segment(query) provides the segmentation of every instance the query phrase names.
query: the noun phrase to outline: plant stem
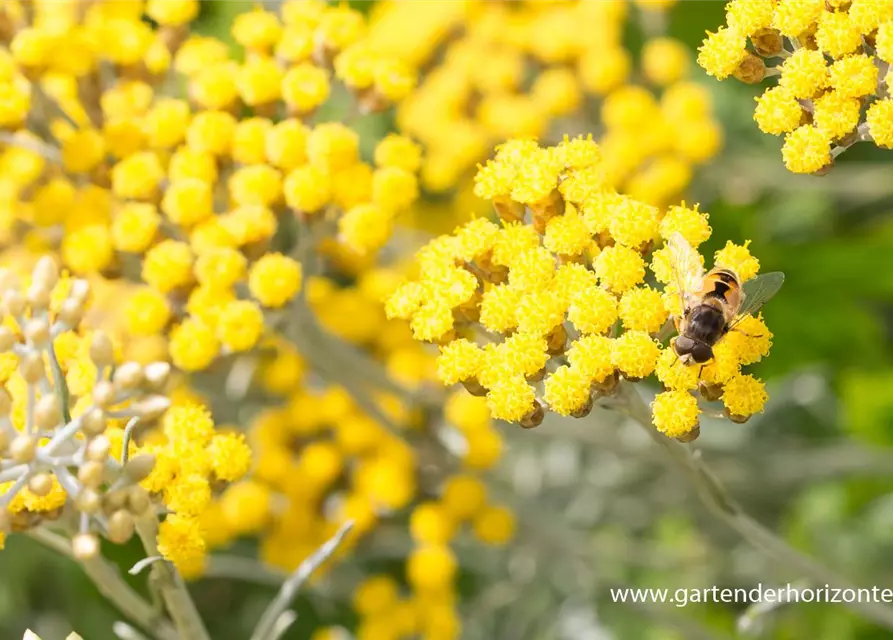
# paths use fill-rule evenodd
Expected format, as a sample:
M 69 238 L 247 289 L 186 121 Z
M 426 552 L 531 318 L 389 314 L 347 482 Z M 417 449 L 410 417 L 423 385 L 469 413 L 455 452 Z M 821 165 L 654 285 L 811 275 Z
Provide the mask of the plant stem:
M 28 536 L 50 549 L 73 560 L 82 566 L 86 574 L 104 597 L 124 615 L 150 633 L 154 637 L 164 640 L 178 640 L 177 632 L 168 622 L 159 616 L 158 612 L 129 585 L 122 578 L 114 566 L 101 556 L 83 560 L 74 557 L 70 541 L 65 537 L 42 527 L 37 527 L 27 532 Z
M 662 447 L 680 470 L 688 476 L 702 501 L 712 513 L 725 522 L 743 538 L 771 558 L 800 573 L 810 582 L 819 585 L 827 584 L 839 589 L 856 588 L 851 582 L 798 550 L 748 515 L 729 494 L 721 482 L 700 458 L 693 456 L 689 447 L 661 435 L 652 425 L 650 408 L 645 404 L 634 385 L 624 381 L 619 386 L 618 394 L 625 404 L 628 415 L 641 425 L 653 440 Z M 893 608 L 872 602 L 860 602 L 843 603 L 846 607 L 885 628 L 893 630 Z
M 67 384 L 55 351 L 52 340 L 47 349 L 53 381 L 54 390 L 57 395 L 60 406 L 61 414 L 65 423 L 71 423 L 71 418 L 69 404 L 70 395 Z
M 134 417 L 129 420 L 125 427 L 123 437 L 121 459 L 121 466 L 127 464 L 129 457 L 129 448 L 133 432 L 136 427 L 139 423 L 140 419 L 139 417 Z
M 167 610 L 177 630 L 179 640 L 212 640 L 209 635 L 181 576 L 169 562 L 153 562 L 151 569 L 151 575 L 158 586 Z M 161 556 L 157 546 L 158 523 L 154 515 L 136 519 L 136 530 L 147 556 Z
M 333 554 L 345 536 L 353 525 L 353 521 L 348 521 L 337 531 L 335 535 L 301 563 L 298 567 L 285 581 L 274 599 L 263 613 L 251 636 L 251 640 L 277 640 L 283 634 L 293 617 L 284 624 L 279 621 L 288 614 L 287 610 L 305 582 L 318 567 Z
M 757 636 L 765 633 L 764 626 L 766 619 L 783 607 L 789 605 L 792 601 L 785 590 L 782 597 L 776 602 L 764 601 L 752 603 L 737 620 L 736 626 L 738 631 L 741 635 Z M 811 585 L 804 583 L 795 585 L 798 594 L 801 589 L 808 589 Z
M 5 132 L 0 132 L 0 143 L 28 150 L 41 156 L 50 162 L 56 164 L 62 164 L 61 152 L 57 149 L 46 143 L 39 140 L 13 133 Z

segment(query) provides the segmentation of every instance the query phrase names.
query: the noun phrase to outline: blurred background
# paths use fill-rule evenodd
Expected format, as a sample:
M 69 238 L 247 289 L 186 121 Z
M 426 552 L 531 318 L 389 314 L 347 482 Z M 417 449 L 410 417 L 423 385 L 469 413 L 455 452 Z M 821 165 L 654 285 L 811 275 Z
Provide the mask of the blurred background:
M 862 587 L 893 586 L 893 357 L 889 338 L 893 323 L 893 182 L 888 153 L 866 144 L 849 150 L 824 177 L 793 175 L 783 168 L 777 139 L 761 134 L 751 119 L 758 87 L 707 78 L 693 61 L 704 32 L 724 23 L 723 2 L 687 1 L 662 13 L 667 34 L 689 48 L 691 77 L 709 92 L 724 139 L 718 154 L 694 167 L 683 197 L 708 212 L 714 232 L 704 251 L 707 256 L 726 242 L 748 240 L 764 271 L 780 270 L 788 274 L 784 289 L 763 311 L 774 336 L 772 354 L 754 368 L 766 380 L 770 398 L 766 411 L 742 425 L 706 419 L 695 447 L 751 516 Z M 501 425 L 507 452 L 490 476 L 491 490 L 513 506 L 518 522 L 516 539 L 496 551 L 460 540 L 455 544 L 461 567 L 456 599 L 466 638 L 651 640 L 732 638 L 747 605 L 710 603 L 677 608 L 668 605 L 611 603 L 607 587 L 754 587 L 796 582 L 801 576 L 781 568 L 706 511 L 685 478 L 665 463 L 664 453 L 637 429 L 609 412 L 597 410 L 583 420 L 550 418 L 532 432 Z M 86 640 L 103 639 L 117 616 L 78 568 L 22 536 L 13 536 L 0 556 L 0 638 L 15 638 L 28 626 L 52 640 L 75 628 Z M 401 581 L 408 538 L 406 520 L 396 517 L 375 544 L 360 548 L 355 562 L 297 600 L 298 621 L 284 637 L 307 640 L 321 626 L 357 627 L 350 591 L 364 575 L 386 573 Z M 276 588 L 278 574 L 248 563 L 229 567 L 241 578 L 207 576 L 190 585 L 214 639 L 245 638 Z M 789 604 L 761 617 L 750 636 L 783 639 L 871 639 L 891 636 L 838 604 Z M 477 207 L 463 182 L 438 190 L 433 174 L 404 236 L 408 247 L 430 232 L 450 231 L 458 218 Z M 252 2 L 204 1 L 194 30 L 233 42 L 228 29 L 234 16 L 252 8 Z M 587 103 L 572 115 L 551 120 L 546 138 L 602 130 L 597 105 Z M 622 39 L 637 68 L 641 49 L 649 37 L 648 20 L 628 19 Z M 358 117 L 355 124 L 370 141 L 397 127 L 393 112 Z M 139 558 L 138 546 L 109 546 L 105 553 L 125 568 Z M 224 552 L 231 556 L 254 556 L 251 541 L 240 540 Z M 352 2 L 353 8 L 375 14 L 375 2 Z

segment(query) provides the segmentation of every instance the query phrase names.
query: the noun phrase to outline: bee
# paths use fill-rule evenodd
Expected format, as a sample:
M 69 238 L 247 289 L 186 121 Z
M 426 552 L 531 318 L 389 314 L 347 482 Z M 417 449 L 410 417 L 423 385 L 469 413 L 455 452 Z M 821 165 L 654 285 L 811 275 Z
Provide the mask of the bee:
M 784 281 L 784 274 L 780 272 L 762 274 L 742 284 L 740 277 L 731 269 L 715 268 L 705 274 L 699 255 L 680 234 L 676 233 L 668 241 L 680 299 L 680 313 L 674 315 L 678 336 L 673 344 L 674 350 L 684 364 L 705 364 L 713 358 L 713 347 L 744 318 L 755 313 L 778 292 Z

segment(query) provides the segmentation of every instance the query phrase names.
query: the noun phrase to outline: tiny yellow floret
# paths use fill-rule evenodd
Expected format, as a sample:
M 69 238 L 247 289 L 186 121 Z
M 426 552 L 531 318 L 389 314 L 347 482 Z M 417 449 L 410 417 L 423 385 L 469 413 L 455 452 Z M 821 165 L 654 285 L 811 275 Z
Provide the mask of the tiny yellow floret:
M 585 372 L 571 366 L 564 365 L 560 367 L 553 373 L 546 378 L 544 386 L 544 398 L 550 409 L 561 415 L 568 416 L 584 410 L 589 406 L 592 400 L 592 381 Z
M 835 61 L 829 69 L 829 81 L 832 88 L 841 96 L 851 98 L 859 98 L 876 92 L 879 72 L 877 67 L 869 56 L 862 54 L 857 54 L 844 57 Z
M 282 307 L 300 291 L 302 274 L 301 264 L 291 258 L 278 253 L 267 253 L 250 267 L 248 283 L 250 292 L 264 307 L 275 308 Z
M 737 375 L 724 383 L 722 401 L 729 413 L 735 416 L 746 417 L 762 411 L 768 397 L 763 383 L 751 375 Z
M 193 563 L 204 558 L 206 550 L 198 519 L 176 514 L 169 514 L 159 526 L 158 547 L 162 555 L 176 566 L 189 566 Z
M 804 111 L 801 104 L 797 100 L 786 88 L 779 86 L 768 89 L 762 94 L 756 98 L 757 105 L 754 114 L 754 119 L 762 132 L 774 135 L 779 135 L 793 131 L 801 124 L 804 118 Z
M 208 367 L 218 354 L 220 345 L 213 329 L 200 320 L 189 318 L 173 329 L 171 333 L 169 350 L 173 364 L 184 371 L 199 371 Z
M 188 244 L 173 240 L 165 240 L 153 247 L 146 253 L 142 269 L 142 278 L 148 284 L 163 293 L 169 292 L 192 281 L 192 267 L 194 256 Z
M 618 318 L 618 306 L 617 299 L 603 288 L 596 286 L 589 286 L 584 289 L 574 293 L 568 311 L 568 318 L 577 330 L 585 334 L 602 334 L 612 327 Z
M 699 409 L 696 398 L 687 391 L 667 391 L 657 395 L 652 405 L 652 420 L 656 429 L 670 438 L 677 438 L 686 435 L 698 426 Z
M 781 66 L 781 75 L 779 79 L 779 86 L 787 90 L 793 97 L 805 99 L 813 97 L 816 93 L 825 88 L 828 82 L 828 68 L 822 52 L 804 48 L 800 48 L 787 58 Z
M 669 390 L 683 391 L 696 389 L 698 385 L 699 375 L 698 367 L 684 364 L 671 346 L 670 348 L 663 349 L 656 365 L 656 374 L 661 383 Z
M 511 422 L 517 422 L 534 410 L 535 392 L 522 376 L 513 376 L 504 379 L 490 388 L 487 395 L 487 400 L 493 417 Z
M 474 518 L 473 527 L 475 536 L 480 540 L 488 544 L 502 546 L 508 544 L 514 537 L 517 525 L 514 513 L 506 506 L 489 506 Z
M 217 479 L 229 482 L 239 481 L 249 470 L 251 465 L 251 451 L 245 441 L 244 434 L 218 434 L 213 436 L 207 448 L 210 457 L 213 471 Z
M 461 338 L 441 347 L 440 354 L 437 360 L 437 376 L 446 385 L 452 385 L 462 381 L 474 378 L 480 369 L 483 362 L 483 352 L 477 345 L 467 339 Z
M 655 333 L 661 329 L 667 319 L 667 312 L 660 292 L 645 285 L 644 287 L 636 287 L 625 292 L 619 302 L 619 315 L 626 329 Z
M 112 222 L 111 231 L 112 242 L 117 250 L 134 253 L 144 253 L 154 240 L 161 222 L 161 218 L 155 206 L 149 203 L 127 202 L 122 205 L 115 215 Z
M 866 121 L 868 128 L 873 140 L 878 146 L 886 148 L 893 148 L 893 99 L 887 98 L 874 102 L 868 109 L 866 116 Z
M 148 336 L 160 333 L 168 322 L 171 313 L 168 301 L 163 294 L 149 287 L 141 287 L 129 298 L 126 308 L 126 313 L 129 328 L 134 334 Z
M 486 488 L 479 478 L 469 475 L 460 474 L 449 476 L 443 488 L 441 502 L 450 514 L 458 521 L 464 521 L 474 517 L 485 507 L 487 493 Z
M 256 345 L 262 333 L 264 324 L 264 316 L 258 305 L 252 301 L 238 300 L 226 304 L 220 313 L 217 326 L 217 335 L 222 345 L 233 351 L 244 351 L 250 349 Z
M 605 248 L 594 261 L 594 266 L 596 274 L 602 283 L 616 293 L 621 293 L 642 282 L 645 276 L 645 264 L 640 254 L 632 249 L 621 245 Z
M 359 150 L 359 137 L 357 133 L 345 125 L 335 122 L 328 122 L 316 126 L 310 133 L 307 140 L 307 154 L 312 165 L 328 171 L 336 171 L 357 162 Z
M 714 266 L 728 268 L 734 271 L 743 282 L 754 277 L 759 270 L 760 266 L 759 262 L 750 252 L 748 248 L 750 241 L 746 241 L 743 245 L 737 245 L 728 240 L 725 247 L 714 254 Z
M 710 33 L 699 48 L 698 63 L 708 74 L 721 80 L 734 73 L 746 56 L 747 52 L 745 48 L 746 38 L 742 33 L 735 29 L 727 28 L 721 28 L 715 33 Z
M 660 352 L 657 342 L 646 333 L 641 331 L 627 331 L 613 341 L 612 348 L 612 362 L 627 378 L 638 379 L 646 377 L 654 371 Z
M 786 135 L 782 151 L 782 155 L 786 168 L 795 173 L 814 173 L 826 167 L 831 161 L 831 137 L 824 131 L 813 125 L 803 125 Z

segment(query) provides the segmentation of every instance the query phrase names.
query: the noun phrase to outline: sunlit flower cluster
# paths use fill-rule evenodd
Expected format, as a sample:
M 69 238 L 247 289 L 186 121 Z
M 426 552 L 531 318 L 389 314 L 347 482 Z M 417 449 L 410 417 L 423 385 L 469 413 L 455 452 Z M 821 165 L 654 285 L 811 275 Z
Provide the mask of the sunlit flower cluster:
M 342 82 L 359 112 L 379 111 L 402 99 L 414 87 L 414 61 L 402 62 L 365 33 L 365 19 L 357 11 L 316 2 L 285 2 L 279 15 L 259 9 L 237 17 L 231 35 L 248 53 L 239 63 L 221 41 L 187 33 L 199 5 L 189 1 L 89 5 L 83 14 L 60 13 L 58 27 L 47 18 L 49 4 L 36 3 L 33 24 L 16 33 L 6 60 L 12 75 L 28 85 L 30 105 L 7 123 L 2 154 L 5 241 L 57 251 L 64 265 L 77 275 L 115 283 L 107 315 L 126 339 L 116 346 L 116 361 L 165 359 L 188 380 L 124 446 L 125 417 L 110 416 L 103 438 L 116 433 L 108 460 L 152 460 L 131 488 L 166 515 L 149 536 L 186 579 L 204 574 L 209 552 L 244 538 L 257 539 L 260 560 L 290 572 L 303 562 L 347 520 L 354 526 L 341 551 L 346 552 L 402 512 L 410 511 L 416 547 L 407 551 L 406 576 L 412 595 L 398 601 L 414 622 L 392 627 L 401 635 L 451 638 L 460 635 L 455 608 L 457 562 L 449 543 L 463 526 L 485 544 L 506 545 L 515 531 L 514 515 L 506 506 L 488 500 L 481 475 L 500 461 L 505 446 L 482 400 L 460 396 L 432 419 L 394 389 L 419 390 L 437 379 L 433 355 L 414 339 L 406 323 L 386 318 L 381 301 L 400 283 L 400 271 L 370 268 L 375 252 L 388 241 L 396 216 L 415 201 L 422 146 L 398 133 L 374 140 L 364 161 L 359 132 L 329 113 L 329 98 Z M 97 372 L 86 339 L 64 345 L 75 360 L 62 366 L 76 417 L 88 410 Z M 217 429 L 203 402 L 204 379 L 226 379 L 225 393 L 233 402 L 260 394 L 266 408 L 241 413 L 236 426 Z M 95 44 L 97 28 L 138 31 L 159 44 L 150 60 L 143 49 L 119 61 Z M 27 57 L 23 52 L 52 28 L 52 47 L 83 35 L 85 63 L 77 72 L 56 68 L 55 56 Z M 386 393 L 335 363 L 343 348 L 371 361 L 386 375 Z M 431 477 L 410 441 L 424 431 L 433 452 L 457 470 Z M 37 108 L 51 114 L 49 133 L 31 129 L 32 116 Z M 111 67 L 117 73 L 114 84 L 97 82 Z M 362 623 L 374 629 L 386 619 L 379 614 Z M 317 326 L 322 343 L 306 337 Z M 114 371 L 141 370 L 134 362 Z M 144 10 L 159 29 L 142 20 Z
M 761 83 L 765 78 L 777 77 L 777 83 L 758 96 L 754 119 L 762 132 L 784 137 L 782 155 L 786 168 L 795 173 L 818 173 L 830 167 L 837 156 L 859 141 L 870 141 L 883 148 L 893 147 L 893 100 L 889 99 L 890 65 L 893 60 L 893 4 L 887 0 L 853 0 L 849 2 L 827 2 L 820 0 L 734 0 L 726 6 L 727 25 L 708 35 L 700 49 L 698 63 L 711 75 L 721 79 L 731 76 L 751 84 Z
M 357 11 L 320 2 L 285 2 L 280 15 L 259 9 L 240 15 L 232 27 L 232 37 L 249 52 L 240 63 L 221 40 L 187 34 L 187 24 L 199 11 L 196 1 L 91 3 L 79 15 L 73 2 L 57 12 L 58 2 L 35 2 L 32 24 L 16 30 L 9 49 L 0 51 L 6 93 L 11 96 L 23 86 L 28 100 L 0 100 L 8 112 L 0 121 L 8 132 L 0 141 L 0 192 L 3 198 L 0 221 L 7 243 L 24 242 L 58 250 L 65 265 L 77 274 L 136 277 L 144 282 L 125 302 L 128 332 L 138 336 L 169 335 L 168 355 L 175 366 L 188 372 L 207 369 L 220 357 L 252 350 L 270 333 L 264 317 L 288 304 L 300 291 L 303 266 L 290 254 L 298 217 L 314 236 L 325 236 L 348 252 L 374 253 L 389 239 L 395 217 L 416 199 L 420 147 L 406 137 L 391 134 L 378 142 L 368 163 L 360 158 L 360 135 L 347 124 L 322 116 L 339 81 L 348 88 L 359 112 L 383 110 L 414 87 L 415 70 L 373 47 L 365 38 L 365 18 Z M 38 112 L 50 114 L 48 131 L 34 131 L 27 120 Z M 116 83 L 99 82 L 110 62 L 118 73 Z M 143 19 L 144 13 L 160 25 L 155 31 Z M 169 92 L 181 84 L 186 93 Z
M 642 3 L 638 7 L 620 0 L 559 3 L 459 3 L 445 0 L 425 3 L 385 2 L 375 6 L 369 38 L 387 45 L 392 53 L 420 62 L 433 59 L 442 46 L 444 52 L 411 95 L 399 106 L 397 123 L 401 130 L 422 141 L 427 151 L 420 176 L 426 188 L 438 192 L 460 185 L 477 163 L 486 158 L 493 145 L 512 137 L 532 136 L 561 139 L 555 132 L 580 130 L 583 117 L 585 130 L 592 130 L 589 113 L 598 113 L 600 142 L 613 158 L 607 180 L 638 199 L 661 206 L 676 200 L 691 178 L 694 166 L 713 157 L 721 144 L 721 130 L 713 118 L 708 93 L 688 79 L 692 61 L 683 43 L 655 32 L 671 3 Z M 649 36 L 640 53 L 641 68 L 634 70 L 633 53 L 624 48 L 624 30 L 636 19 Z
M 266 350 L 256 378 L 263 391 L 282 400 L 281 405 L 263 410 L 247 425 L 246 435 L 256 461 L 247 478 L 227 488 L 200 517 L 200 531 L 209 548 L 220 549 L 243 537 L 258 538 L 260 559 L 272 566 L 292 571 L 349 519 L 354 525 L 340 551 L 347 552 L 404 513 L 411 511 L 409 529 L 418 546 L 408 552 L 405 575 L 413 596 L 400 599 L 394 581 L 378 576 L 357 587 L 355 604 L 362 619 L 358 628 L 370 631 L 386 627 L 397 637 L 410 637 L 422 631 L 446 638 L 458 637 L 458 617 L 454 609 L 458 563 L 449 545 L 464 524 L 483 544 L 508 544 L 514 533 L 514 516 L 507 507 L 488 500 L 482 474 L 499 463 L 505 446 L 482 399 L 458 393 L 445 404 L 442 418 L 434 423 L 403 399 L 383 392 L 373 396 L 374 412 L 359 404 L 343 386 L 320 384 L 307 374 L 308 363 L 294 347 L 279 340 Z M 406 322 L 386 319 L 381 300 L 400 283 L 400 271 L 382 268 L 364 271 L 350 287 L 316 276 L 307 282 L 307 302 L 324 329 L 380 363 L 390 379 L 411 391 L 436 381 L 434 358 L 412 335 Z M 422 430 L 441 433 L 452 445 L 446 448 L 433 441 L 431 452 L 446 462 L 454 455 L 461 467 L 452 476 L 426 475 L 419 452 L 407 443 L 424 435 Z M 422 487 L 436 482 L 438 497 L 435 501 Z M 393 587 L 386 599 L 378 590 L 382 581 Z
M 476 193 L 492 202 L 500 222 L 479 218 L 428 244 L 417 254 L 419 277 L 401 285 L 387 301 L 388 315 L 409 320 L 416 339 L 439 344 L 438 375 L 445 385 L 460 383 L 473 395 L 485 397 L 493 417 L 531 427 L 541 423 L 546 408 L 562 415 L 584 416 L 592 409 L 594 400 L 614 392 L 620 378 L 638 381 L 655 373 L 666 391 L 653 403 L 653 424 L 668 436 L 683 438 L 696 430 L 700 408 L 692 392 L 699 389 L 708 401 L 722 397 L 727 415 L 739 421 L 762 409 L 766 396 L 762 383 L 740 370 L 768 353 L 772 336 L 760 319 L 749 317 L 715 346 L 715 359 L 703 367 L 684 365 L 673 350 L 659 342 L 672 326 L 667 319 L 682 315 L 676 263 L 669 247 L 653 249 L 677 233 L 695 248 L 711 236 L 707 215 L 684 205 L 661 209 L 617 192 L 605 176 L 612 162 L 591 139 L 576 138 L 545 149 L 528 139 L 506 142 L 476 176 Z M 731 268 L 745 281 L 757 274 L 759 263 L 744 245 L 729 243 L 714 256 L 716 266 Z
M 763 383 L 742 370 L 769 353 L 772 336 L 760 317 L 747 317 L 715 346 L 715 359 L 704 367 L 683 365 L 668 342 L 681 299 L 668 239 L 679 235 L 697 249 L 712 234 L 707 215 L 678 201 L 696 166 L 714 157 L 723 141 L 707 92 L 690 78 L 691 56 L 682 43 L 663 35 L 671 0 L 523 3 L 381 2 L 363 11 L 319 0 L 259 4 L 235 17 L 227 41 L 191 29 L 204 7 L 198 0 L 91 1 L 9 0 L 0 6 L 0 249 L 0 375 L 0 549 L 11 532 L 44 533 L 72 543 L 72 556 L 85 566 L 105 563 L 100 546 L 139 538 L 152 574 L 148 587 L 164 606 L 149 615 L 163 638 L 201 624 L 180 578 L 199 579 L 250 549 L 270 572 L 301 574 L 309 561 L 316 579 L 342 558 L 399 539 L 405 541 L 394 568 L 365 567 L 351 578 L 356 638 L 461 638 L 459 539 L 505 547 L 521 528 L 509 497 L 487 483 L 508 447 L 498 419 L 535 428 L 548 412 L 580 418 L 634 381 L 655 377 L 662 387 L 650 409 L 654 427 L 671 438 L 694 439 L 706 403 L 720 401 L 728 418 L 743 422 L 767 402 Z M 417 206 L 421 189 L 453 210 L 470 195 L 497 214 L 474 219 L 425 245 L 408 265 L 417 235 L 394 228 Z M 749 280 L 761 269 L 745 244 L 728 243 L 712 260 Z M 641 52 L 627 51 L 623 34 L 633 27 L 645 36 Z M 340 632 L 321 628 L 313 640 L 333 640 Z M 562 135 L 593 128 L 596 140 Z M 858 83 L 844 69 L 836 82 Z
M 81 515 L 77 534 L 72 540 L 72 554 L 85 560 L 99 552 L 99 534 L 115 543 L 125 543 L 141 525 L 155 529 L 160 508 L 169 513 L 160 526 L 159 551 L 178 565 L 201 559 L 201 553 L 186 558 L 183 554 L 185 540 L 172 531 L 182 531 L 182 523 L 194 523 L 211 502 L 212 486 L 219 488 L 244 476 L 250 465 L 250 451 L 241 436 L 218 434 L 206 408 L 198 406 L 171 407 L 168 399 L 170 366 L 161 362 L 145 365 L 120 361 L 120 350 L 105 333 L 89 330 L 84 320 L 91 291 L 87 281 L 61 276 L 52 258 L 42 258 L 24 278 L 7 269 L 0 276 L 4 322 L 0 330 L 3 388 L 0 392 L 0 540 L 9 532 L 27 531 L 61 516 L 67 505 Z M 191 543 L 200 551 L 202 540 L 197 535 Z

